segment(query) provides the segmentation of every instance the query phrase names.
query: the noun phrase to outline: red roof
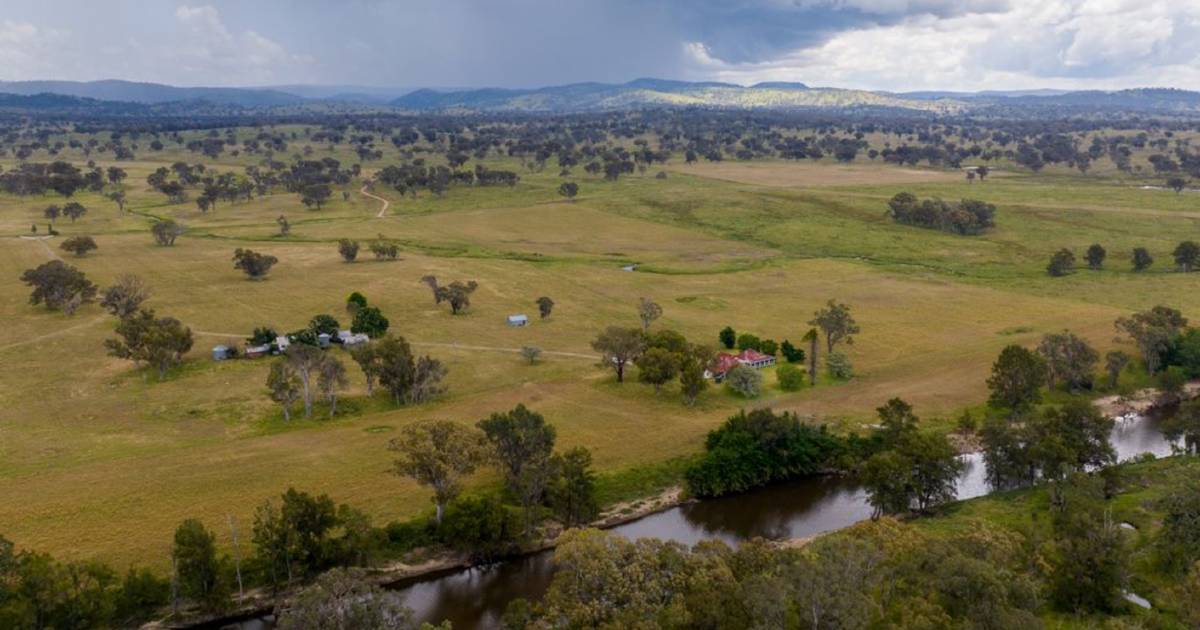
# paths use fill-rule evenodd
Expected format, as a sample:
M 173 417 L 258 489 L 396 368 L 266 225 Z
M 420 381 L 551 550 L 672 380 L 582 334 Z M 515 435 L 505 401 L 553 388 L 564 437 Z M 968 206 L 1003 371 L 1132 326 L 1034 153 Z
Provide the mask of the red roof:
M 718 354 L 714 359 L 711 366 L 710 371 L 715 374 L 723 374 L 739 364 L 738 359 L 732 355 L 723 352 Z
M 755 363 L 767 360 L 774 359 L 770 356 L 753 349 L 745 349 L 735 358 L 739 361 L 745 363 Z

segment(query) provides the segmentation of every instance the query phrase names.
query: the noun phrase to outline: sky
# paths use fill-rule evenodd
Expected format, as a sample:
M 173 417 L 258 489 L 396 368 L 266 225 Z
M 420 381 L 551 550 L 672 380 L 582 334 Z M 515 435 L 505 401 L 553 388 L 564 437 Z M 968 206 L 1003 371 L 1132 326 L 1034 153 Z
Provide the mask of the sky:
M 588 81 L 622 82 L 641 77 L 732 82 L 797 81 L 812 85 L 895 91 L 925 90 L 1108 89 L 1155 86 L 1200 89 L 1200 0 L 281 0 L 4 0 L 0 18 L 0 80 L 65 79 L 69 80 L 122 79 L 184 85 L 250 86 L 304 84 L 404 87 L 532 87 Z

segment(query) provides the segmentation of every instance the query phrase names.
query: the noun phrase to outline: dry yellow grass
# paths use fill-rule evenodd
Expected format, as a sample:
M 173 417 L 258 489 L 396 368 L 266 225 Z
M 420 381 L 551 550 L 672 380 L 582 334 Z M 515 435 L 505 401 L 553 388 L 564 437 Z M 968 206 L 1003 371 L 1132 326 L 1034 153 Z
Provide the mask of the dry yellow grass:
M 550 354 L 531 367 L 510 350 L 526 345 L 587 356 L 595 333 L 608 324 L 636 325 L 636 301 L 647 296 L 661 303 L 666 314 L 657 324 L 713 344 L 722 326 L 797 342 L 814 310 L 830 297 L 851 304 L 864 330 L 849 353 L 859 375 L 849 383 L 784 394 L 773 388 L 757 402 L 813 414 L 844 428 L 856 428 L 888 397 L 903 396 L 924 416 L 947 415 L 983 399 L 987 368 L 1003 344 L 1035 342 L 1043 333 L 1070 328 L 1104 348 L 1112 343 L 1111 321 L 1128 309 L 1178 297 L 1184 309 L 1200 307 L 1183 276 L 1096 274 L 1053 285 L 1029 275 L 1024 251 L 984 239 L 963 240 L 879 223 L 874 198 L 841 207 L 842 198 L 768 197 L 771 191 L 700 177 L 633 177 L 613 185 L 589 179 L 576 203 L 558 202 L 553 174 L 532 174 L 513 190 L 454 189 L 443 198 L 398 199 L 393 192 L 377 191 L 395 202 L 387 218 L 374 219 L 378 204 L 355 193 L 320 212 L 305 211 L 292 195 L 280 194 L 202 214 L 193 205 L 167 206 L 143 184 L 150 162 L 130 166 L 131 205 L 140 213 L 178 217 L 194 229 L 170 249 L 152 245 L 144 214 L 118 215 L 113 204 L 82 194 L 92 211 L 77 224 L 61 224 L 64 235 L 89 233 L 101 249 L 72 262 L 102 286 L 127 271 L 142 275 L 155 290 L 149 306 L 179 318 L 200 333 L 187 364 L 163 383 L 103 354 L 114 323 L 93 304 L 71 318 L 29 306 L 19 272 L 48 260 L 58 243 L 18 239 L 52 199 L 0 198 L 0 256 L 0 311 L 8 333 L 0 345 L 0 497 L 0 532 L 20 544 L 66 557 L 163 565 L 171 530 L 184 518 L 198 517 L 219 531 L 227 513 L 248 527 L 255 506 L 290 486 L 324 493 L 365 509 L 378 520 L 411 516 L 429 508 L 428 492 L 388 474 L 387 440 L 397 427 L 427 416 L 470 422 L 521 402 L 543 413 L 558 428 L 561 446 L 589 446 L 602 473 L 612 473 L 698 451 L 705 433 L 746 402 L 719 390 L 709 391 L 696 409 L 682 406 L 673 390 L 658 397 L 633 381 L 619 387 L 592 359 Z M 361 290 L 391 318 L 392 329 L 448 363 L 450 393 L 432 404 L 399 410 L 365 398 L 356 369 L 344 416 L 284 425 L 264 389 L 268 361 L 210 362 L 209 347 L 264 323 L 292 331 L 320 312 L 343 316 L 344 298 Z M 862 259 L 810 257 L 826 237 L 848 252 L 902 239 L 905 251 L 933 250 L 960 262 L 995 247 L 994 264 L 1012 275 L 971 279 Z M 336 254 L 337 237 L 371 238 L 380 232 L 405 244 L 399 262 L 344 262 Z M 479 281 L 471 312 L 458 318 L 434 305 L 421 276 Z M 250 282 L 232 268 L 232 249 L 246 246 L 280 257 L 266 282 Z M 764 170 L 785 181 L 849 181 L 841 166 L 770 164 Z M 521 311 L 537 318 L 534 300 L 545 294 L 557 303 L 552 319 L 517 329 L 505 326 L 504 316 Z M 626 273 L 619 266 L 628 259 L 680 273 Z M 272 238 L 280 212 L 294 223 L 290 239 Z M 866 165 L 878 182 L 911 175 Z M 1046 211 L 1045 226 L 1067 218 Z M 486 472 L 471 482 L 476 486 L 494 481 Z M 1094 233 L 1114 223 L 1087 224 Z

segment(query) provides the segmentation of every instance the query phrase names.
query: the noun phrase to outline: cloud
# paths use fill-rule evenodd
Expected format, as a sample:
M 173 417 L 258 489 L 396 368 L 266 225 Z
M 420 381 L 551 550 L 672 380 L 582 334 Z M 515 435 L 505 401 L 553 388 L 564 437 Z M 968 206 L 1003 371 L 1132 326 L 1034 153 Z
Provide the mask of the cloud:
M 195 6 L 182 5 L 175 10 L 175 18 L 184 30 L 183 41 L 168 54 L 189 72 L 229 77 L 238 77 L 240 82 L 271 81 L 274 77 L 311 61 L 309 57 L 289 54 L 283 45 L 252 30 L 234 33 L 224 24 L 217 9 L 209 5 Z
M 53 76 L 57 66 L 54 62 L 56 48 L 69 42 L 69 33 L 51 28 L 42 28 L 27 22 L 20 22 L 6 19 L 0 22 L 0 68 L 16 69 L 20 72 L 47 73 L 42 76 Z
M 125 78 L 188 85 L 255 85 L 305 82 L 405 86 L 536 86 L 584 81 L 624 81 L 643 76 L 722 80 L 742 83 L 783 80 L 874 89 L 993 89 L 1159 85 L 1200 88 L 1200 0 L 542 0 L 345 0 L 335 3 L 318 0 L 106 0 L 101 10 L 93 0 L 7 0 L 0 22 L 0 79 L 66 78 L 71 79 Z
M 1133 85 L 1185 85 L 1200 88 L 1200 5 L 1153 0 L 1015 0 L 1003 10 L 975 11 L 946 16 L 926 10 L 889 24 L 853 28 L 838 32 L 817 45 L 793 48 L 765 61 L 731 62 L 714 53 L 706 41 L 685 42 L 689 76 L 703 76 L 744 83 L 766 80 L 787 80 L 876 89 L 1014 89 L 1036 87 L 1123 87 Z
M 944 18 L 1004 11 L 1010 6 L 1007 0 L 672 0 L 674 14 L 679 16 L 682 37 L 685 41 L 702 43 L 710 58 L 729 63 L 751 63 L 768 62 L 791 51 L 819 46 L 842 33 L 897 24 L 924 17 Z

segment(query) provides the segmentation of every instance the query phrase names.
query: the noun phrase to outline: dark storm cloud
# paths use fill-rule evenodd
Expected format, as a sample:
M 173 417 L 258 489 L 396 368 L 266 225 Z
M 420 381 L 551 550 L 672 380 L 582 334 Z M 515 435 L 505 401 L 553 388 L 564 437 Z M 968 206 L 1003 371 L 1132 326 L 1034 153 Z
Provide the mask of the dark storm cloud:
M 769 61 L 781 54 L 818 45 L 840 32 L 870 27 L 891 25 L 920 16 L 947 18 L 966 14 L 1003 11 L 1008 8 L 1007 0 L 737 0 L 730 1 L 710 0 L 670 0 L 672 14 L 679 16 L 681 29 L 678 35 L 686 40 L 703 43 L 713 58 L 732 63 Z

